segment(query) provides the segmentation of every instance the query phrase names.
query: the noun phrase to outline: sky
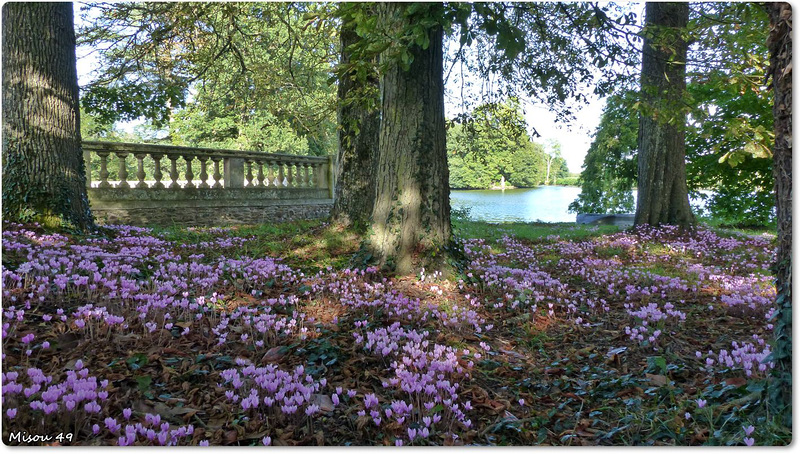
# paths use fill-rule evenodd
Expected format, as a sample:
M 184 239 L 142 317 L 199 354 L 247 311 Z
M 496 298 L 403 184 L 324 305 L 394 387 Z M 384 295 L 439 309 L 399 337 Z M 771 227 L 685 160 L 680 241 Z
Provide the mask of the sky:
M 534 129 L 541 135 L 533 140 L 543 144 L 552 139 L 558 141 L 561 145 L 561 152 L 567 163 L 570 173 L 580 173 L 583 161 L 591 142 L 591 135 L 599 123 L 604 101 L 592 96 L 588 104 L 581 106 L 580 110 L 575 110 L 575 120 L 569 125 L 565 125 L 557 121 L 554 113 L 550 112 L 546 106 L 526 98 L 521 99 L 526 121 L 530 130 Z M 88 50 L 79 48 L 77 54 L 77 66 L 79 82 L 82 85 L 92 80 L 91 72 L 96 65 L 96 55 Z M 459 109 L 455 105 L 457 100 L 452 97 L 445 97 L 446 117 L 451 119 Z M 134 127 L 143 123 L 142 121 L 117 123 L 118 127 L 126 131 L 132 131 Z M 456 92 L 455 78 L 450 78 L 446 87 L 451 93 Z M 76 24 L 80 21 L 80 2 L 74 2 Z

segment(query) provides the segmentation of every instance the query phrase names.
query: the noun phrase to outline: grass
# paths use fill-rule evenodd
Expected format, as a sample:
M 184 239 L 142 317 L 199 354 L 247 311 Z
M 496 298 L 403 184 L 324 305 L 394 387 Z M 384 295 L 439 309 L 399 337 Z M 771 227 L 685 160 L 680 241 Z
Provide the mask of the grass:
M 482 238 L 489 242 L 493 242 L 505 236 L 513 236 L 520 239 L 534 242 L 543 240 L 556 235 L 561 239 L 575 241 L 591 238 L 620 231 L 620 227 L 606 225 L 598 226 L 581 225 L 573 223 L 508 222 L 504 223 L 491 223 L 458 219 L 453 219 L 453 230 L 455 234 L 463 238 Z

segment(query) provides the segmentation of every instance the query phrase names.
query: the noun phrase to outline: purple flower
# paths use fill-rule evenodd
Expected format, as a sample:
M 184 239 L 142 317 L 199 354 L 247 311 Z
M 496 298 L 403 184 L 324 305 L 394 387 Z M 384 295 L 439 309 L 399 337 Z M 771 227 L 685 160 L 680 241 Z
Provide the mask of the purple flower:
M 8 409 L 6 412 L 6 413 L 9 418 L 9 419 L 13 419 L 16 417 L 17 413 L 17 408 L 12 408 L 14 409 Z
M 126 420 L 129 420 L 132 414 L 132 409 L 130 408 L 125 408 L 123 411 L 123 415 Z
M 706 405 L 707 401 L 703 399 L 697 399 L 696 401 L 698 408 L 704 408 Z
M 34 339 L 35 338 L 34 334 L 31 333 L 21 338 L 23 344 L 27 344 L 31 343 Z
M 754 438 L 750 437 L 745 437 L 743 440 L 746 446 L 753 446 L 754 442 Z
M 372 407 L 373 406 L 377 406 L 379 402 L 377 398 L 374 393 L 370 393 L 370 394 L 365 395 L 364 402 L 366 408 L 368 409 Z
M 747 427 L 743 427 L 745 434 L 745 435 L 749 437 L 753 432 L 755 430 L 754 426 L 751 425 Z
M 203 440 L 198 443 L 198 446 L 209 446 L 209 440 Z
M 267 436 L 265 436 L 262 440 L 262 444 L 265 446 L 267 446 L 271 445 L 271 437 Z

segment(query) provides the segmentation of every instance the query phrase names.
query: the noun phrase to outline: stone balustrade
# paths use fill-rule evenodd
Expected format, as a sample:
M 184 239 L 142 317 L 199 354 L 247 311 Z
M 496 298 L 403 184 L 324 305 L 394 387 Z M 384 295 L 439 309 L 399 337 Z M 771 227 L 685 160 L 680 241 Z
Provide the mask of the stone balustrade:
M 326 217 L 333 203 L 334 177 L 332 157 L 319 157 L 149 144 L 84 141 L 83 146 L 89 197 L 93 212 L 100 222 L 148 225 L 217 225 L 243 223 L 250 224 L 284 220 Z

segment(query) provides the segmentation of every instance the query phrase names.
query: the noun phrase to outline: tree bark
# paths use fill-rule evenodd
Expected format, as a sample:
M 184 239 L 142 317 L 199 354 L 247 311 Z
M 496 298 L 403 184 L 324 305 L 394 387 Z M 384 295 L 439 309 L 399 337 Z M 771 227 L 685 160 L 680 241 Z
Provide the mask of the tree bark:
M 331 214 L 332 221 L 345 225 L 353 225 L 359 228 L 366 228 L 372 213 L 375 197 L 377 161 L 380 126 L 380 111 L 368 105 L 366 97 L 379 95 L 379 80 L 377 74 L 371 75 L 365 83 L 359 81 L 349 72 L 339 79 L 338 92 L 338 137 L 339 141 L 336 177 L 335 199 Z M 348 47 L 358 42 L 360 38 L 352 27 L 343 26 L 340 32 L 341 50 L 340 65 L 347 65 L 350 61 Z
M 773 269 L 776 276 L 777 301 L 777 310 L 774 315 L 774 339 L 772 351 L 772 359 L 775 363 L 770 393 L 770 403 L 774 411 L 781 415 L 785 426 L 792 427 L 792 330 L 791 277 L 792 221 L 792 44 L 791 36 L 792 24 L 792 9 L 788 3 L 765 3 L 770 19 L 770 31 L 767 41 L 770 58 L 770 66 L 767 72 L 767 77 L 772 79 L 774 98 L 773 112 L 774 118 L 775 146 L 773 150 L 778 242 L 777 259 Z
M 635 225 L 648 224 L 652 225 L 667 224 L 689 227 L 695 220 L 689 204 L 686 177 L 685 148 L 685 131 L 686 115 L 683 103 L 686 87 L 686 60 L 688 44 L 681 34 L 687 27 L 689 13 L 689 3 L 661 3 L 647 2 L 646 7 L 646 30 L 642 53 L 641 92 L 641 104 L 638 141 L 638 162 L 639 168 L 637 206 L 635 218 Z
M 418 266 L 441 267 L 451 240 L 450 209 L 444 109 L 443 57 L 443 30 L 439 24 L 427 29 L 429 44 L 425 49 L 411 43 L 410 51 L 413 59 L 408 70 L 403 70 L 399 61 L 389 61 L 381 82 L 382 116 L 379 143 L 379 160 L 376 199 L 367 246 L 375 261 L 382 267 L 391 268 L 401 274 L 413 273 Z M 379 20 L 390 21 L 400 27 L 409 27 L 409 18 L 403 14 L 409 4 L 395 3 L 379 4 Z
M 3 7 L 2 30 L 2 65 L 3 69 L 2 100 L 3 214 L 6 219 L 14 221 L 36 221 L 84 230 L 93 226 L 85 184 L 85 172 L 80 140 L 79 105 L 74 28 L 72 3 L 6 3 Z

